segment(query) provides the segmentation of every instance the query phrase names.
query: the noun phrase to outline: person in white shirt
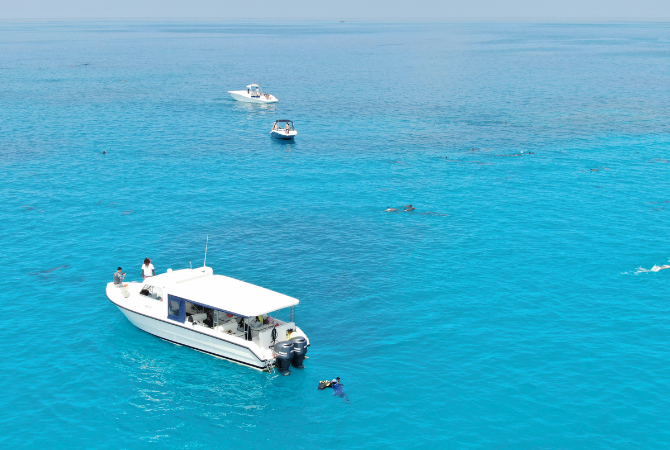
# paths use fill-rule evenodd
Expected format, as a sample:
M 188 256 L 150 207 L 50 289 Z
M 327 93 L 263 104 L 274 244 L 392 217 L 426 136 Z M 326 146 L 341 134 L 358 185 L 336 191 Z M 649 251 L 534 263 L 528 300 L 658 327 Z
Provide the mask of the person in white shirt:
M 149 258 L 146 258 L 142 267 L 142 275 L 143 279 L 149 278 L 150 277 L 155 276 L 155 270 Z

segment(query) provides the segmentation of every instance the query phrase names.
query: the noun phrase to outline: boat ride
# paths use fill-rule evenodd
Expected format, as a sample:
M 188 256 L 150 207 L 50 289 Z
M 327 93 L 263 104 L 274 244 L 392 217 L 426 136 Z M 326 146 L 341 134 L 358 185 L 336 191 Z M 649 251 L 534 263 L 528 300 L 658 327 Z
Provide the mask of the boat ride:
M 132 324 L 144 331 L 167 341 L 188 347 L 258 369 L 270 372 L 276 369 L 284 375 L 290 374 L 290 366 L 302 368 L 310 342 L 307 336 L 294 322 L 294 307 L 300 303 L 297 299 L 239 280 L 221 275 L 215 275 L 212 268 L 204 266 L 196 269 L 169 270 L 165 273 L 144 279 L 141 283 L 135 282 L 117 285 L 112 282 L 107 285 L 106 292 L 108 298 L 126 317 Z M 279 319 L 279 313 L 290 315 L 286 320 Z
M 263 91 L 258 84 L 252 84 L 247 86 L 247 90 L 233 91 L 228 91 L 233 98 L 238 101 L 256 103 L 274 103 L 278 102 L 278 99 L 272 95 Z
M 272 128 L 271 132 L 271 136 L 276 139 L 287 140 L 294 139 L 298 133 L 295 129 L 293 122 L 289 120 L 276 120 Z

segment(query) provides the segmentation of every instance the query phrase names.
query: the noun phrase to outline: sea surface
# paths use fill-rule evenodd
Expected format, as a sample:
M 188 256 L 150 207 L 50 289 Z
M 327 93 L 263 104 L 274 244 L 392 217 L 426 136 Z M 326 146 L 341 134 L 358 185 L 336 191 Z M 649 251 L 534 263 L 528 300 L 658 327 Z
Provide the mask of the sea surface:
M 657 270 L 670 259 L 670 24 L 401 24 L 318 22 L 6 22 L 0 23 L 0 243 L 2 324 L 0 338 L 0 447 L 4 449 L 211 449 L 254 448 L 317 449 L 670 449 L 670 270 Z M 264 373 L 160 340 L 133 327 L 106 297 L 104 289 L 119 265 L 136 281 L 144 258 L 150 257 L 158 272 L 202 265 L 208 236 L 207 264 L 215 271 L 301 299 L 295 317 L 312 341 L 305 369 L 286 376 Z M 275 106 L 237 103 L 226 93 L 256 82 L 280 100 Z M 294 143 L 273 142 L 268 133 L 275 119 L 292 119 L 299 133 Z M 341 376 L 346 397 L 317 390 L 318 381 Z

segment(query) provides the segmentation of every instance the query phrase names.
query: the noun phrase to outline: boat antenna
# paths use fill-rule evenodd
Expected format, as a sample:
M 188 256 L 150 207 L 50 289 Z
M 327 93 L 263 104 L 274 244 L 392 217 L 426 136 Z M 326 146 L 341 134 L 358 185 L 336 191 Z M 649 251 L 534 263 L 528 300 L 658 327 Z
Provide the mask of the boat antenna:
M 207 254 L 208 238 L 208 234 L 207 237 L 206 246 L 204 262 L 203 267 L 206 267 L 206 258 Z

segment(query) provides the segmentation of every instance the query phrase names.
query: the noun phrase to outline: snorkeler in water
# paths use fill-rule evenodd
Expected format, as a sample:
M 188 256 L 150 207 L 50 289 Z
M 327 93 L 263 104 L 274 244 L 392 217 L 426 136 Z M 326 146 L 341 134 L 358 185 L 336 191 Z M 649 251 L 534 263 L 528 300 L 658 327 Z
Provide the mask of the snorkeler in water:
M 348 397 L 344 391 L 343 386 L 340 382 L 339 376 L 337 379 L 331 381 L 333 392 L 332 396 L 337 396 L 341 398 L 346 402 L 347 402 L 349 401 Z

